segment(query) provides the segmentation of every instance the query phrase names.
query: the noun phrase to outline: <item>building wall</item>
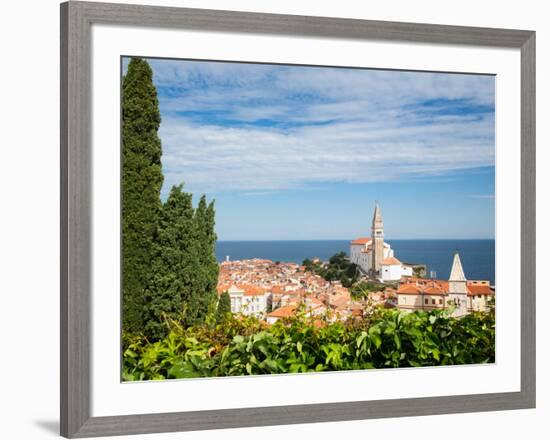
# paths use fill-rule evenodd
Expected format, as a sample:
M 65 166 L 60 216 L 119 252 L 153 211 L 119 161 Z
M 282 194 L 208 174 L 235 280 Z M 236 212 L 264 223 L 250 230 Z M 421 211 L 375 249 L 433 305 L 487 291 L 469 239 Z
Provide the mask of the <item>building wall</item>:
M 243 296 L 244 296 L 242 292 L 239 293 L 235 292 L 230 292 L 231 310 L 232 313 L 238 313 L 241 311 L 243 303 Z
M 231 313 L 241 313 L 248 316 L 252 315 L 261 316 L 267 312 L 267 308 L 272 294 L 268 293 L 261 295 L 245 296 L 243 291 L 229 291 L 231 302 Z
M 364 247 L 364 245 L 352 244 L 350 246 L 350 261 L 355 264 L 360 265 L 359 261 L 360 261 L 361 256 L 361 252 Z
M 402 276 L 412 276 L 412 268 L 406 266 L 398 265 L 382 265 L 380 272 L 380 279 L 385 282 L 390 281 L 396 281 L 400 280 Z
M 422 301 L 424 309 L 430 310 L 433 309 L 441 309 L 445 308 L 446 304 L 446 297 L 443 295 L 423 295 Z
M 419 295 L 409 294 L 398 294 L 397 307 L 404 309 L 422 309 L 423 306 L 422 301 L 422 295 L 418 294 Z
M 370 271 L 371 265 L 371 254 L 369 253 L 363 252 L 365 248 L 365 245 L 352 244 L 350 247 L 350 262 L 357 264 L 360 268 L 366 272 Z
M 468 298 L 465 294 L 449 292 L 448 300 L 453 302 L 455 304 L 456 308 L 451 316 L 462 316 L 468 313 Z
M 380 279 L 383 281 L 397 281 L 401 279 L 402 273 L 402 269 L 401 265 L 382 265 L 380 271 Z
M 492 296 L 484 295 L 476 295 L 472 296 L 468 296 L 468 311 L 487 311 L 489 308 L 489 302 Z

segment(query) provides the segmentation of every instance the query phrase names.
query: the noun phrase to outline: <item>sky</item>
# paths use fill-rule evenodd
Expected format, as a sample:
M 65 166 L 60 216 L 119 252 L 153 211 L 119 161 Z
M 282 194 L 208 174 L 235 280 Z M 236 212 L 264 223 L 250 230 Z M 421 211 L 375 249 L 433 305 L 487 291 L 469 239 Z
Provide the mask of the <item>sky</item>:
M 215 202 L 218 240 L 293 240 L 348 239 L 369 235 L 374 203 L 378 200 L 384 217 L 385 235 L 388 239 L 450 238 L 494 238 L 495 116 L 494 76 L 382 70 L 175 60 L 148 59 L 153 70 L 162 120 L 159 132 L 163 149 L 162 165 L 165 178 L 161 196 L 165 198 L 172 186 L 180 183 L 198 199 L 202 193 Z

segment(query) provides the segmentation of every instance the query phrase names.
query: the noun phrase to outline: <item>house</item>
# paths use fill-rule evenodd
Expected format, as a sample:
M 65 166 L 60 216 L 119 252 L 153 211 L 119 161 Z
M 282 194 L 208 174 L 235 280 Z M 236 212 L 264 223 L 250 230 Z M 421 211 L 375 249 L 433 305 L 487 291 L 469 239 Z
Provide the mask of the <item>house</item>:
M 489 281 L 485 280 L 468 280 L 467 285 L 468 293 L 467 307 L 469 312 L 476 311 L 486 311 L 494 304 L 494 289 L 490 285 Z
M 285 318 L 292 317 L 297 309 L 297 305 L 288 305 L 277 309 L 272 312 L 268 313 L 266 317 L 267 324 L 273 324 L 280 319 Z
M 259 317 L 263 316 L 267 310 L 271 300 L 271 292 L 264 288 L 258 286 L 247 284 L 243 284 L 239 285 L 232 285 L 226 289 L 222 290 L 225 286 L 217 288 L 220 295 L 223 291 L 227 291 L 230 297 L 232 313 L 241 313 L 248 316 L 253 315 Z

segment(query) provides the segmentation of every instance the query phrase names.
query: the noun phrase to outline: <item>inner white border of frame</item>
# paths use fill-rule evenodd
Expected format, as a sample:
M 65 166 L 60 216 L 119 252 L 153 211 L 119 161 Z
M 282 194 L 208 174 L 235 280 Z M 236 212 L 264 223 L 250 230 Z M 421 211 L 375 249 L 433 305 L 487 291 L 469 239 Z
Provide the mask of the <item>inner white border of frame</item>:
M 520 127 L 520 50 L 464 47 L 456 46 L 268 36 L 93 25 L 92 112 L 93 190 L 92 226 L 92 416 L 99 416 L 337 402 L 520 391 Z M 334 65 L 399 69 L 489 73 L 496 74 L 496 125 L 497 133 L 496 212 L 497 354 L 497 364 L 448 367 L 419 368 L 307 374 L 175 380 L 121 384 L 119 335 L 120 321 L 120 107 L 120 55 L 125 55 L 321 65 Z

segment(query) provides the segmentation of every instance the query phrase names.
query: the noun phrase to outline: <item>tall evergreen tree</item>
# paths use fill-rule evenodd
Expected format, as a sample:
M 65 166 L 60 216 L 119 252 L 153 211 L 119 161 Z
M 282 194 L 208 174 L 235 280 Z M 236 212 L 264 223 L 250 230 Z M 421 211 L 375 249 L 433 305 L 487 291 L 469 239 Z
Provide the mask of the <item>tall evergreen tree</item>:
M 190 261 L 192 257 L 192 242 L 194 238 L 194 225 L 192 201 L 191 194 L 183 192 L 182 185 L 172 187 L 167 201 L 163 204 L 159 219 L 159 223 L 154 244 L 154 252 L 152 262 L 152 276 L 146 291 L 146 302 L 144 308 L 144 334 L 151 340 L 157 340 L 166 336 L 168 329 L 166 319 L 181 319 L 190 295 L 190 285 L 193 275 L 190 271 Z
M 217 307 L 216 316 L 216 320 L 218 323 L 223 321 L 228 314 L 231 313 L 231 302 L 229 293 L 225 290 L 220 296 Z
M 123 329 L 132 332 L 141 331 L 143 326 L 142 313 L 144 302 L 144 292 L 150 277 L 154 235 L 160 207 L 160 192 L 163 181 L 161 169 L 161 142 L 157 133 L 161 121 L 156 90 L 153 81 L 153 73 L 147 61 L 134 57 L 129 63 L 127 72 L 123 79 L 122 92 L 122 279 L 123 301 Z
M 214 201 L 207 205 L 206 198 L 203 194 L 194 213 L 194 237 L 191 243 L 189 267 L 190 273 L 190 293 L 187 304 L 186 317 L 187 324 L 195 324 L 203 322 L 208 312 L 208 308 L 210 303 L 215 300 L 216 294 L 216 288 L 219 269 L 216 258 L 215 251 L 216 235 L 214 230 L 215 222 L 215 216 Z

